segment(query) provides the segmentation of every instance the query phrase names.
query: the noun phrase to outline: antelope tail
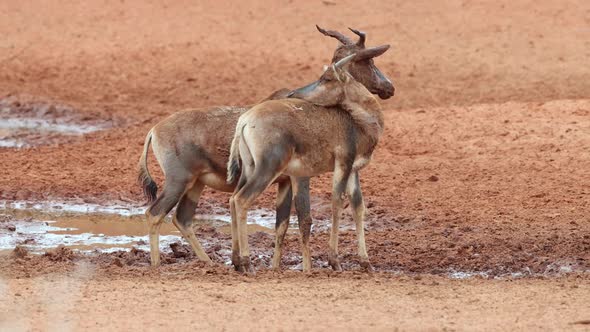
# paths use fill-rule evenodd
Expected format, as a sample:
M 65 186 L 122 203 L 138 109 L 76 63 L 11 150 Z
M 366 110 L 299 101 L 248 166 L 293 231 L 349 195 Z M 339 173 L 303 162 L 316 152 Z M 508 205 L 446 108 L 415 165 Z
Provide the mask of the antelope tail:
M 138 181 L 142 188 L 144 195 L 148 199 L 148 204 L 152 202 L 156 199 L 158 189 L 157 185 L 150 175 L 148 168 L 147 161 L 147 157 L 152 138 L 153 127 L 148 133 L 146 137 L 142 153 L 139 162 L 139 170 Z
M 230 151 L 230 155 L 227 167 L 227 184 L 233 184 L 239 178 L 241 170 L 240 163 L 239 146 L 243 129 L 244 126 L 239 124 L 236 128 L 233 140 L 232 141 Z

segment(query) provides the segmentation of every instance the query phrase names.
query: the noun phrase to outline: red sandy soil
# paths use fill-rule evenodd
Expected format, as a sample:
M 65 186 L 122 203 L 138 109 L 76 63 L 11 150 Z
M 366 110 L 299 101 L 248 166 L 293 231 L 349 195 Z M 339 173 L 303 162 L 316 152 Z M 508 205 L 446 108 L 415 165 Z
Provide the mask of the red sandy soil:
M 587 274 L 571 274 L 563 278 L 481 279 L 456 280 L 430 275 L 401 275 L 352 271 L 338 273 L 325 269 L 310 273 L 261 271 L 255 277 L 242 275 L 222 265 L 208 266 L 193 259 L 174 264 L 166 264 L 158 269 L 146 268 L 148 253 L 134 250 L 114 255 L 81 256 L 65 248 L 59 248 L 41 256 L 30 255 L 18 248 L 12 255 L 2 257 L 0 282 L 0 327 L 4 330 L 124 330 L 137 329 L 160 330 L 172 327 L 182 330 L 196 329 L 219 330 L 224 329 L 239 330 L 408 330 L 431 331 L 465 330 L 474 331 L 505 330 L 585 330 L 590 323 L 588 308 L 589 279 Z
M 207 270 L 200 266 L 185 266 L 174 271 L 165 270 L 160 273 L 121 275 L 111 270 L 102 270 L 88 264 L 80 264 L 67 273 L 44 275 L 36 278 L 0 279 L 0 326 L 5 330 L 92 330 L 164 330 L 171 327 L 180 330 L 298 330 L 303 331 L 342 330 L 459 331 L 524 330 L 583 331 L 589 327 L 588 296 L 590 285 L 587 278 L 498 280 L 451 280 L 436 276 L 415 277 L 394 277 L 384 274 L 372 275 L 348 272 L 336 275 L 325 270 L 309 276 L 294 272 L 277 274 L 266 272 L 254 279 L 233 273 L 224 273 L 218 269 Z
M 314 24 L 344 31 L 347 25 L 368 32 L 368 45 L 390 43 L 394 47 L 375 62 L 394 81 L 397 96 L 383 103 L 386 129 L 371 165 L 362 172 L 362 184 L 368 205 L 367 236 L 370 257 L 378 271 L 391 270 L 415 273 L 447 273 L 450 269 L 489 272 L 492 276 L 527 270 L 540 274 L 564 268 L 584 272 L 590 269 L 590 4 L 586 1 L 507 1 L 480 3 L 464 1 L 429 2 L 287 1 L 269 3 L 257 0 L 240 2 L 148 3 L 141 1 L 115 1 L 66 4 L 57 1 L 1 2 L 0 12 L 0 97 L 68 105 L 79 112 L 114 122 L 117 128 L 87 135 L 74 141 L 20 150 L 0 149 L 0 199 L 81 199 L 89 202 L 142 201 L 136 181 L 136 165 L 146 133 L 157 121 L 182 108 L 215 105 L 244 105 L 260 99 L 279 87 L 298 87 L 317 78 L 336 44 L 316 31 Z M 349 272 L 332 279 L 325 274 L 289 277 L 262 274 L 249 280 L 224 271 L 220 280 L 189 276 L 186 283 L 180 276 L 203 270 L 183 264 L 166 264 L 159 273 L 140 266 L 130 274 L 111 273 L 109 268 L 90 278 L 80 278 L 81 297 L 73 297 L 73 306 L 65 309 L 74 329 L 176 326 L 180 328 L 323 329 L 330 327 L 416 330 L 441 329 L 476 330 L 571 329 L 585 325 L 567 325 L 587 318 L 589 296 L 587 278 L 505 281 L 474 280 L 454 281 L 426 276 L 426 281 L 359 275 Z M 51 322 L 47 307 L 33 300 L 45 291 L 34 283 L 73 278 L 64 269 L 47 267 L 28 277 L 12 260 L 4 265 L 13 312 L 34 312 L 31 325 L 42 330 Z M 313 217 L 329 217 L 330 176 L 313 180 Z M 343 231 L 342 252 L 349 269 L 355 270 L 355 236 Z M 313 237 L 314 261 L 324 261 L 327 233 L 317 231 Z M 227 205 L 228 195 L 207 191 L 202 198 L 205 207 Z M 272 208 L 274 188 L 258 202 Z M 290 234 L 288 251 L 297 252 L 297 237 Z M 153 159 L 149 168 L 162 179 Z M 270 239 L 252 245 L 273 243 Z M 25 260 L 23 269 L 33 269 Z

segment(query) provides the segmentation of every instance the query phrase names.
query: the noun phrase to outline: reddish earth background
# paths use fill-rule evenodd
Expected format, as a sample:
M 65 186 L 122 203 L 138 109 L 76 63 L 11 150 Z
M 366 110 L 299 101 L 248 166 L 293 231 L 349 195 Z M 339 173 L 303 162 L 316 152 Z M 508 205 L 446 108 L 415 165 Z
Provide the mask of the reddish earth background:
M 392 49 L 375 62 L 394 81 L 397 96 L 384 102 L 386 130 L 370 166 L 362 172 L 362 184 L 368 207 L 367 238 L 370 256 L 379 273 L 369 276 L 349 272 L 336 276 L 324 271 L 308 276 L 263 272 L 249 280 L 217 267 L 211 277 L 193 261 L 166 264 L 160 272 L 120 261 L 76 258 L 50 260 L 51 256 L 2 260 L 6 289 L 14 313 L 35 312 L 28 327 L 50 330 L 50 306 L 30 299 L 45 294 L 34 282 L 75 284 L 86 295 L 74 296 L 65 311 L 71 329 L 175 326 L 180 327 L 295 329 L 342 327 L 353 329 L 548 329 L 583 328 L 578 322 L 589 319 L 590 216 L 590 4 L 586 1 L 429 2 L 290 1 L 196 2 L 109 1 L 77 4 L 52 1 L 16 2 L 2 1 L 0 5 L 0 98 L 15 105 L 36 102 L 70 106 L 88 121 L 105 120 L 115 128 L 26 150 L 0 149 L 0 198 L 5 200 L 72 199 L 95 203 L 122 201 L 136 203 L 143 200 L 136 182 L 136 165 L 146 132 L 162 118 L 182 108 L 216 105 L 239 105 L 255 102 L 277 88 L 300 86 L 315 79 L 329 60 L 336 41 L 319 35 L 313 24 L 344 31 L 347 26 L 367 31 L 369 45 L 392 44 Z M 438 276 L 394 277 L 382 271 L 442 275 L 451 270 L 485 272 L 492 276 L 516 273 L 550 275 L 549 279 L 451 281 Z M 323 219 L 329 216 L 330 176 L 313 180 L 313 217 Z M 350 270 L 356 270 L 354 233 L 344 231 L 341 250 Z M 314 261 L 324 261 L 328 233 L 319 230 L 313 234 Z M 227 206 L 228 194 L 205 192 L 201 212 L 213 206 Z M 133 310 L 118 309 L 124 300 L 115 292 L 123 292 L 138 301 Z M 274 188 L 258 202 L 271 209 Z M 288 251 L 298 253 L 296 234 L 290 235 Z M 143 322 L 121 323 L 145 313 L 151 316 Z M 272 238 L 255 239 L 253 245 L 270 246 Z M 161 184 L 162 178 L 153 159 L 150 166 Z M 95 305 L 114 309 L 84 313 Z M 216 294 L 209 297 L 196 290 L 203 287 Z M 229 295 L 234 305 L 218 306 Z M 575 272 L 567 277 L 558 277 L 563 270 Z M 187 286 L 196 294 L 184 296 Z

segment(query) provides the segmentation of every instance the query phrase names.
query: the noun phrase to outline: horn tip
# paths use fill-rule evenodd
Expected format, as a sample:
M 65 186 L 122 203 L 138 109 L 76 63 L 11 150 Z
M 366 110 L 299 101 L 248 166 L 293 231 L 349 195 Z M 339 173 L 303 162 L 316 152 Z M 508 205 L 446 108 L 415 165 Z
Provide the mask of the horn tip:
M 348 28 L 349 30 L 358 35 L 365 35 L 365 32 L 349 27 Z

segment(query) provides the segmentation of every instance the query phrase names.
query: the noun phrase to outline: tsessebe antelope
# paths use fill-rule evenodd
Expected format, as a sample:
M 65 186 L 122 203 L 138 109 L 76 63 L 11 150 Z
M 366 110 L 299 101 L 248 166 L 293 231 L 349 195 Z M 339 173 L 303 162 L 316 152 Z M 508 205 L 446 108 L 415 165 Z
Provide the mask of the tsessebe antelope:
M 305 87 L 292 91 L 288 97 L 301 99 L 290 99 L 266 101 L 253 107 L 239 118 L 231 148 L 228 170 L 228 182 L 240 178 L 230 202 L 232 217 L 232 235 L 234 256 L 240 256 L 233 262 L 240 271 L 251 271 L 246 227 L 247 211 L 257 197 L 276 179 L 282 175 L 289 175 L 295 194 L 298 189 L 298 178 L 306 178 L 333 171 L 332 208 L 332 225 L 330 239 L 329 264 L 336 270 L 341 270 L 338 255 L 338 227 L 344 195 L 349 195 L 354 214 L 361 264 L 364 268 L 371 269 L 364 238 L 364 204 L 360 186 L 358 171 L 368 164 L 383 130 L 383 118 L 380 105 L 367 88 L 353 78 L 344 68 L 356 55 L 350 55 L 327 68 L 319 80 Z M 387 50 L 387 45 L 380 52 Z
M 234 191 L 235 183 L 226 183 L 226 166 L 229 155 L 229 149 L 238 117 L 250 107 L 222 106 L 203 109 L 191 109 L 178 112 L 163 120 L 151 129 L 146 137 L 142 155 L 139 162 L 139 179 L 150 204 L 146 212 L 149 230 L 151 265 L 156 266 L 160 264 L 159 241 L 159 228 L 165 216 L 177 205 L 173 222 L 201 260 L 211 261 L 196 238 L 191 226 L 200 195 L 206 185 L 217 190 L 229 192 Z M 331 60 L 335 62 L 355 52 L 357 56 L 348 69 L 352 75 L 372 92 L 385 99 L 395 94 L 393 85 L 374 64 L 372 58 L 380 54 L 383 47 L 365 48 L 365 33 L 350 29 L 360 37 L 356 43 L 339 32 L 317 28 L 322 34 L 335 38 L 340 42 Z M 272 267 L 279 268 L 283 241 L 287 229 L 293 197 L 290 180 L 286 177 L 276 179 L 279 185 L 276 208 L 276 241 Z M 302 238 L 309 239 L 311 225 L 308 178 L 299 178 L 298 190 L 295 196 L 295 204 Z M 150 142 L 156 158 L 165 176 L 165 184 L 163 192 L 156 198 L 157 186 L 150 175 L 147 166 L 147 158 Z M 312 266 L 308 250 L 303 253 L 305 270 Z M 288 90 L 279 90 L 267 99 L 284 98 Z

